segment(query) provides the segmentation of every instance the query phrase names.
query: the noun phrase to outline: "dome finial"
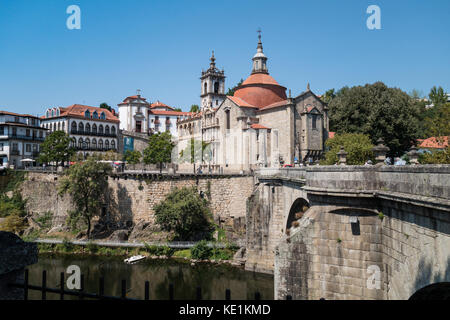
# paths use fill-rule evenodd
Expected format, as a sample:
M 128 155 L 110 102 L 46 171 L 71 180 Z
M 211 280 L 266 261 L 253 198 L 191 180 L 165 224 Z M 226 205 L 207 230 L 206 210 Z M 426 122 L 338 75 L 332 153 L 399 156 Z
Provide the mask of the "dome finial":
M 215 69 L 215 61 L 214 50 L 212 50 L 212 55 L 210 59 L 211 63 L 210 64 L 210 69 Z

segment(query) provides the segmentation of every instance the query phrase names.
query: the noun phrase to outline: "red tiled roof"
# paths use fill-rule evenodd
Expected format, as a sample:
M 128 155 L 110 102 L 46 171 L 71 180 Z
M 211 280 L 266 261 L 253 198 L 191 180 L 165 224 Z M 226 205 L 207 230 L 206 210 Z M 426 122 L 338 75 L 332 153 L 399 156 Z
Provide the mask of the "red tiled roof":
M 30 117 L 38 119 L 40 118 L 37 116 L 32 115 L 28 114 L 21 114 L 5 111 L 0 111 L 0 114 L 16 116 L 26 117 Z
M 449 136 L 443 136 L 438 139 L 436 138 L 438 137 L 432 137 L 425 139 L 418 139 L 419 144 L 419 148 L 426 148 L 443 149 L 449 146 Z
M 256 129 L 270 129 L 270 128 L 265 126 L 258 123 L 254 124 L 253 125 L 252 123 L 251 128 Z
M 175 109 L 163 103 L 158 100 L 157 101 L 151 104 L 150 107 L 151 108 L 162 108 L 160 107 L 167 108 L 172 110 Z
M 89 110 L 91 114 L 91 120 L 92 118 L 93 111 L 97 111 L 99 119 L 94 119 L 100 121 L 104 120 L 100 118 L 101 113 L 104 112 L 106 117 L 106 121 L 107 121 L 120 122 L 117 116 L 108 110 L 103 108 L 76 104 L 67 107 L 63 108 L 64 107 L 59 107 L 60 112 L 60 116 L 55 116 L 54 118 L 58 117 L 63 117 L 68 116 L 72 117 L 85 118 L 85 110 Z M 54 117 L 50 117 L 48 118 L 52 118 Z
M 266 84 L 279 85 L 275 79 L 271 76 L 269 74 L 261 73 L 257 73 L 249 76 L 242 84 L 242 85 L 253 84 Z
M 238 97 L 234 96 L 226 96 L 231 100 L 237 105 L 241 107 L 255 108 L 258 109 L 258 107 L 250 104 L 248 103 L 244 100 Z
M 176 116 L 188 116 L 192 114 L 189 112 L 183 112 L 168 110 L 151 110 L 150 109 L 149 114 L 159 115 Z
M 128 102 L 128 100 L 139 99 L 143 100 L 145 103 L 149 103 L 146 100 L 146 98 L 140 96 L 134 95 L 133 96 L 129 96 L 124 99 L 122 103 L 118 104 L 120 105 L 129 103 Z
M 281 100 L 283 101 L 276 102 L 267 106 L 260 108 L 260 110 L 264 110 L 272 108 L 274 108 L 287 105 L 288 104 L 288 100 Z

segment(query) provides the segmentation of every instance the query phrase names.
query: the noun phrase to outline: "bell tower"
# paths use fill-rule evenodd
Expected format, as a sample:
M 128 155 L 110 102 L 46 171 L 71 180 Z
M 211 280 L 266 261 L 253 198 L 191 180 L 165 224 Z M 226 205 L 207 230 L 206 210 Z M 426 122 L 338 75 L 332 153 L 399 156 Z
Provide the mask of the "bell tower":
M 201 102 L 200 109 L 209 108 L 216 108 L 222 103 L 225 98 L 225 80 L 224 69 L 220 70 L 216 67 L 215 62 L 214 51 L 212 51 L 212 55 L 210 59 L 210 67 L 206 71 L 202 70 L 201 83 Z
M 256 32 L 260 33 L 258 35 L 259 42 L 258 40 L 257 51 L 257 52 L 252 59 L 253 63 L 252 74 L 259 73 L 263 73 L 268 74 L 267 64 L 267 60 L 268 58 L 264 55 L 263 50 L 263 48 L 261 40 L 261 31 L 260 29 Z

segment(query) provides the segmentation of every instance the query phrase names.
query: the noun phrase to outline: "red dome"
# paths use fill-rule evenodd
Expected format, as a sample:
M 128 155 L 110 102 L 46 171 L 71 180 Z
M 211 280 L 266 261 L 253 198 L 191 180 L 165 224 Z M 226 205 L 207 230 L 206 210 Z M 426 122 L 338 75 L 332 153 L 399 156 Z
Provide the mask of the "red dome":
M 239 98 L 245 101 L 250 104 L 261 108 L 277 102 L 279 102 L 287 99 L 286 92 L 286 88 L 280 85 L 276 82 L 274 78 L 267 74 L 263 73 L 256 73 L 251 75 L 239 86 L 235 92 L 234 96 Z

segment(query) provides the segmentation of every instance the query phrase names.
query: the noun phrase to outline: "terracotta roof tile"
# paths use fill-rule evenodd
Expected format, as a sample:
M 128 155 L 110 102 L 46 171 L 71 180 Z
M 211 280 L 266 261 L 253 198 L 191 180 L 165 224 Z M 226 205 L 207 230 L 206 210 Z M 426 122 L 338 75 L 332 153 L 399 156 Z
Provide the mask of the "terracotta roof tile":
M 248 103 L 242 99 L 234 96 L 226 96 L 231 100 L 237 105 L 241 107 L 255 108 L 258 109 L 258 107 L 256 106 L 254 106 Z
M 265 126 L 258 123 L 254 124 L 253 125 L 252 123 L 251 128 L 256 129 L 270 129 L 270 128 Z
M 288 104 L 288 100 L 281 100 L 283 101 L 276 102 L 266 106 L 262 108 L 260 108 L 260 110 L 264 110 L 272 108 L 274 108 L 287 105 Z
M 106 120 L 107 121 L 119 122 L 119 120 L 117 116 L 108 110 L 103 108 L 83 105 L 75 104 L 65 108 L 61 107 L 59 108 L 60 112 L 60 115 L 55 117 L 60 117 L 69 116 L 81 118 L 85 118 L 85 110 L 89 110 L 91 114 L 91 118 L 92 120 L 92 115 L 94 111 L 97 111 L 99 119 L 95 119 L 93 120 L 106 121 L 102 119 L 100 119 L 100 117 L 102 112 L 106 113 L 105 114 Z M 50 118 L 54 118 L 54 117 L 48 117 Z
M 441 136 L 438 141 L 437 137 L 432 137 L 425 139 L 418 139 L 418 143 L 420 141 L 419 148 L 426 148 L 443 149 L 449 146 L 449 136 Z

